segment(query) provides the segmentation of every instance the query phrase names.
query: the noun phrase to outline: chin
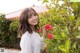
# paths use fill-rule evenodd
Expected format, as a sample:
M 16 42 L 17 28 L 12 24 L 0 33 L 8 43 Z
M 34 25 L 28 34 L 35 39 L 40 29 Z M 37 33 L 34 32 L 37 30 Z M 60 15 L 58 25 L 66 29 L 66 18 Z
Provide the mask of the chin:
M 38 24 L 39 23 L 36 23 L 32 25 L 34 25 L 34 26 Z

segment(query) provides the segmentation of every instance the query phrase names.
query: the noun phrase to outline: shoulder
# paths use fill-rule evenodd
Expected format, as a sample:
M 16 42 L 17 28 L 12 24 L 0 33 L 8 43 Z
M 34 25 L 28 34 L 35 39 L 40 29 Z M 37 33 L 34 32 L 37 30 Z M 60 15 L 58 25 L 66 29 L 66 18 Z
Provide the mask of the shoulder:
M 36 33 L 34 34 L 39 35 L 39 33 L 34 31 L 33 34 Z
M 27 30 L 24 34 L 23 33 L 21 38 L 25 37 L 29 35 L 29 32 Z

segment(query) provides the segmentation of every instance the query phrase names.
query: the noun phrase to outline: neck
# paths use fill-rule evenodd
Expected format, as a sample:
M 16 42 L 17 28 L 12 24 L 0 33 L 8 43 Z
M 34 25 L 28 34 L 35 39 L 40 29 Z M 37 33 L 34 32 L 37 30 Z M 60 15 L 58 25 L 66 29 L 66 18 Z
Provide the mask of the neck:
M 32 31 L 34 31 L 34 26 L 31 26 Z

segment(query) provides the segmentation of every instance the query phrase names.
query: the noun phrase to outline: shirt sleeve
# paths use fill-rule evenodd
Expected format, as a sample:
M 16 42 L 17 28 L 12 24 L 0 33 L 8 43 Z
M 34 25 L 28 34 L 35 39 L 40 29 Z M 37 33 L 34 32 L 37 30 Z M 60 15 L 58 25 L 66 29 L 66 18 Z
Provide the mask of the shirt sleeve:
M 44 41 L 45 38 L 42 36 L 42 37 L 38 34 L 39 39 L 41 42 L 41 46 L 40 44 L 41 48 L 42 49 L 46 47 L 46 43 Z
M 31 46 L 32 48 L 31 44 L 31 40 L 29 36 L 28 35 L 30 34 L 23 34 L 20 42 L 21 52 L 22 53 L 32 53 L 32 49 Z
M 45 46 L 46 48 L 46 42 L 45 44 L 44 39 L 45 39 L 42 35 L 41 40 L 41 48 L 42 50 Z

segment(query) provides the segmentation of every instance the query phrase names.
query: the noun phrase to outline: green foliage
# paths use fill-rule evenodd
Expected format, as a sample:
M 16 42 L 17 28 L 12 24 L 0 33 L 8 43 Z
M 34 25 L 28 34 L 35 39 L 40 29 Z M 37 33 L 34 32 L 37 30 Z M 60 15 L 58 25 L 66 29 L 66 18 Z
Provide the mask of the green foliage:
M 80 26 L 80 9 L 79 11 L 80 7 L 80 4 L 78 3 L 74 3 L 66 2 L 60 6 L 58 3 L 58 0 L 56 1 L 49 0 L 52 2 L 49 4 L 47 4 L 48 10 L 49 8 L 48 12 L 46 12 L 40 15 L 40 27 L 41 27 L 46 24 L 51 24 L 53 27 L 53 33 L 52 31 L 54 38 L 53 40 L 45 39 L 46 45 L 47 43 L 47 48 L 49 51 L 49 53 L 80 53 L 79 49 L 80 51 L 80 38 L 77 37 L 80 37 L 80 28 L 79 30 Z M 55 4 L 55 7 L 51 6 L 54 4 Z M 57 3 L 54 3 L 55 2 Z
M 17 43 L 16 39 L 17 41 L 18 32 L 18 28 L 19 24 L 18 20 L 13 20 L 10 25 L 9 27 L 11 28 L 9 28 L 10 32 L 10 39 L 12 43 Z
M 43 3 L 48 2 L 48 0 L 43 0 Z
M 5 17 L 5 15 L 1 15 L 0 18 L 0 36 L 2 41 L 6 43 L 9 42 L 9 32 L 8 34 L 9 30 L 8 31 L 10 22 L 11 21 L 8 21 Z
M 69 39 L 67 40 L 66 40 L 64 45 L 61 45 L 60 44 L 59 49 L 63 51 L 63 53 L 69 53 L 70 45 L 70 39 Z
M 7 47 L 12 44 L 12 45 L 14 48 L 16 44 L 19 44 L 19 41 L 17 37 L 18 24 L 19 23 L 18 20 L 16 20 L 10 21 L 5 18 L 5 15 L 1 15 L 0 18 L 0 41 L 2 42 L 0 42 L 3 46 L 3 44 L 8 45 Z

